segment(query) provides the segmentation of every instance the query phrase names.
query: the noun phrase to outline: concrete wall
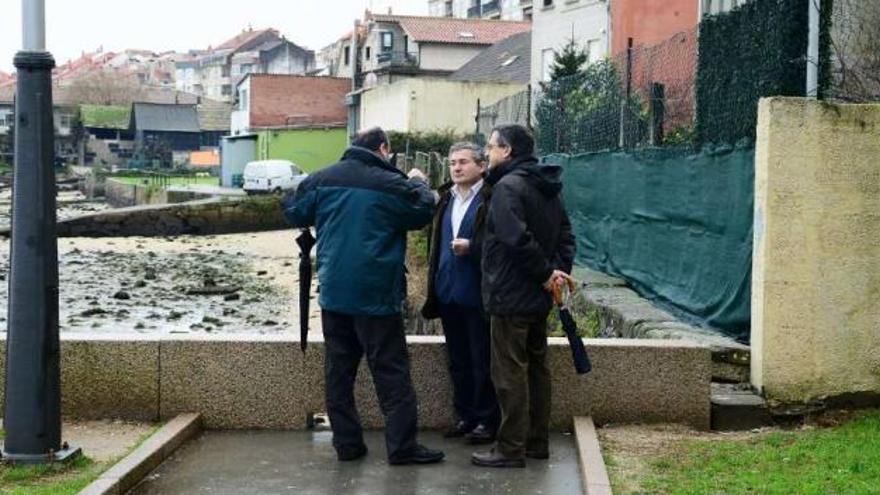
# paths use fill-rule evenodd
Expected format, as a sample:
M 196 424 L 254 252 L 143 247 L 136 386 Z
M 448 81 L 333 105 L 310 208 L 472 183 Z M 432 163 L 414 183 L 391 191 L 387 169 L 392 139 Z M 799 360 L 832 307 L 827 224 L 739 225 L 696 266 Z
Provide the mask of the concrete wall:
M 760 102 L 756 154 L 755 222 L 752 292 L 752 382 L 771 399 L 785 402 L 798 402 L 858 392 L 880 392 L 880 203 L 880 105 L 836 105 L 800 99 L 771 98 Z
M 447 44 L 438 45 L 422 43 L 419 47 L 419 68 L 425 70 L 442 70 L 453 71 L 457 70 L 487 48 L 484 46 L 470 46 L 466 45 L 458 46 Z
M 526 86 L 514 84 L 463 82 L 432 78 L 418 78 L 399 81 L 392 84 L 379 86 L 362 94 L 361 115 L 361 128 L 377 125 L 386 129 L 404 132 L 450 130 L 460 134 L 474 133 L 475 127 L 474 117 L 478 98 L 483 106 L 494 103 L 503 98 L 525 90 Z M 436 103 L 443 102 L 442 106 Z
M 611 4 L 612 34 L 611 53 L 615 55 L 626 53 L 628 38 L 633 38 L 635 44 L 642 44 L 648 46 L 656 44 L 666 40 L 679 32 L 692 30 L 699 23 L 700 4 L 699 0 L 666 0 L 659 2 L 652 0 L 613 0 Z
M 115 208 L 134 206 L 140 205 L 161 204 L 168 203 L 168 198 L 165 190 L 158 187 L 150 187 L 149 185 L 131 184 L 111 179 L 107 179 L 105 185 L 105 198 L 108 203 Z
M 561 49 L 572 36 L 581 47 L 586 47 L 587 41 L 596 40 L 598 44 L 597 50 L 604 55 L 608 53 L 609 27 L 608 1 L 602 0 L 581 0 L 574 2 L 558 0 L 550 7 L 544 7 L 540 0 L 533 3 L 531 63 L 531 81 L 534 88 L 538 88 L 538 82 L 544 80 L 545 63 L 552 62 L 553 57 L 552 50 Z
M 182 412 L 200 412 L 207 428 L 305 428 L 307 414 L 324 411 L 323 342 L 317 338 L 303 355 L 298 342 L 289 337 L 225 335 L 202 337 L 160 336 L 151 339 L 141 335 L 91 336 L 64 334 L 61 347 L 62 409 L 65 416 L 83 418 L 168 419 Z M 587 346 L 595 367 L 592 373 L 582 377 L 573 372 L 569 347 L 564 339 L 551 339 L 549 358 L 553 383 L 552 426 L 557 429 L 570 428 L 573 415 L 591 415 L 599 423 L 671 422 L 688 424 L 705 430 L 709 425 L 710 352 L 705 348 L 681 342 L 590 340 Z M 442 337 L 408 337 L 413 381 L 419 403 L 419 420 L 421 428 L 441 428 L 451 424 L 453 417 L 445 350 Z M 362 364 L 356 387 L 357 406 L 366 427 L 383 426 L 370 375 Z M 5 372 L 5 335 L 0 342 L 0 374 Z
M 284 159 L 292 161 L 303 170 L 310 173 L 321 169 L 339 160 L 347 145 L 347 128 L 339 127 L 337 128 L 305 129 L 287 129 L 267 130 L 258 132 L 257 153 L 257 159 L 263 160 L 270 159 Z

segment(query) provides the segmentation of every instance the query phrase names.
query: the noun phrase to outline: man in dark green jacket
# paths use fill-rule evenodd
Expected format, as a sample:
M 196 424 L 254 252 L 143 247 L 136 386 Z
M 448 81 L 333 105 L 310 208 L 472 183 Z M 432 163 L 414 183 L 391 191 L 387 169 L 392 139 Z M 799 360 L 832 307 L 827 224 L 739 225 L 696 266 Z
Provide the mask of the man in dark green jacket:
M 561 197 L 560 166 L 540 165 L 534 155 L 534 141 L 528 130 L 518 125 L 505 125 L 494 129 L 487 144 L 490 170 L 486 179 L 492 190 L 481 247 L 482 295 L 485 310 L 491 317 L 492 375 L 502 415 L 494 450 L 473 454 L 473 464 L 492 467 L 524 467 L 526 458 L 548 459 L 548 435 L 550 408 L 550 376 L 546 361 L 547 341 L 547 318 L 553 304 L 550 292 L 554 285 L 569 277 L 575 253 L 575 243 L 568 217 Z
M 429 449 L 417 443 L 416 398 L 412 387 L 401 311 L 405 292 L 404 263 L 407 231 L 421 228 L 431 220 L 434 208 L 434 195 L 417 169 L 408 177 L 389 163 L 390 144 L 384 130 L 374 128 L 359 133 L 339 163 L 313 174 L 301 183 L 292 199 L 285 200 L 284 212 L 289 224 L 298 228 L 314 226 L 316 230 L 318 276 L 321 287 L 319 301 L 322 311 L 322 328 L 325 340 L 325 378 L 326 402 L 338 460 L 353 460 L 364 456 L 367 452 L 353 394 L 356 373 L 362 356 L 366 354 L 385 421 L 386 450 L 391 464 L 430 463 L 442 460 L 445 455 L 440 451 Z

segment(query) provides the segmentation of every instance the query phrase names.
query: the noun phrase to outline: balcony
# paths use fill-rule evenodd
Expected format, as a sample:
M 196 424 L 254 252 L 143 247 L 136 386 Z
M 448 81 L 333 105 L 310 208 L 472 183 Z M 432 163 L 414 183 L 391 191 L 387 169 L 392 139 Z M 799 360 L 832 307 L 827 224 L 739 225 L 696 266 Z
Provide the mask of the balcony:
M 418 67 L 419 63 L 417 54 L 398 50 L 379 52 L 376 56 L 376 60 L 379 68 L 398 67 Z

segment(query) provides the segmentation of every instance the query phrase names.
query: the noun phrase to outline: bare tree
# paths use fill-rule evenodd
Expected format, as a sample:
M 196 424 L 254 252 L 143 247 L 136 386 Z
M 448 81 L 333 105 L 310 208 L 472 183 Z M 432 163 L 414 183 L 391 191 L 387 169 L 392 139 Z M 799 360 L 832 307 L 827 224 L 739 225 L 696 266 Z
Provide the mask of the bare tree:
M 143 87 L 137 80 L 136 75 L 110 70 L 104 70 L 90 73 L 74 79 L 66 85 L 69 97 L 73 101 L 83 104 L 108 105 L 129 105 L 133 102 L 143 99 Z
M 830 96 L 838 100 L 856 102 L 880 101 L 880 2 L 873 0 L 834 0 L 831 33 L 832 81 Z

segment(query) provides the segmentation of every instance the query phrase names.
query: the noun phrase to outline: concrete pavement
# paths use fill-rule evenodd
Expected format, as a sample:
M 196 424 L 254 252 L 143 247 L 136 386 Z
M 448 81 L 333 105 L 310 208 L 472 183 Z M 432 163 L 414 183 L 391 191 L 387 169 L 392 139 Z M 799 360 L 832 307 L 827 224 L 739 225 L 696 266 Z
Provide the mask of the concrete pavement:
M 436 432 L 421 432 L 420 441 L 433 448 L 442 448 L 448 456 L 441 465 L 415 466 L 390 466 L 386 463 L 383 434 L 378 431 L 366 432 L 366 442 L 370 451 L 365 459 L 344 463 L 336 461 L 329 432 L 277 431 L 211 431 L 187 444 L 142 482 L 132 493 L 137 495 L 186 493 L 191 494 L 307 494 L 311 495 L 380 494 L 406 495 L 461 494 L 540 494 L 565 495 L 582 493 L 577 456 L 573 436 L 551 433 L 551 457 L 548 461 L 528 460 L 526 469 L 488 469 L 471 466 L 470 455 L 476 448 L 461 441 L 445 440 Z

